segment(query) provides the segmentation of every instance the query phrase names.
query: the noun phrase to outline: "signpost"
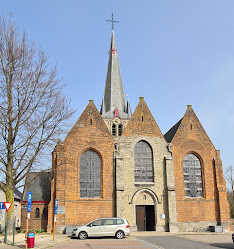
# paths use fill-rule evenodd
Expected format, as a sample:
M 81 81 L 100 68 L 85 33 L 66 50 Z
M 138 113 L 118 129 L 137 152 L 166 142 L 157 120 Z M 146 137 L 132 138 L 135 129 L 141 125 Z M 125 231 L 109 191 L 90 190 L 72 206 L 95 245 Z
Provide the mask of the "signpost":
M 53 232 L 53 241 L 54 239 L 55 229 L 56 215 L 58 211 L 58 199 L 55 199 L 54 215 Z
M 7 224 L 7 212 L 9 211 L 12 204 L 11 202 L 1 202 L 0 205 L 1 208 L 0 209 L 4 209 L 6 210 L 5 217 L 5 230 L 4 243 L 7 243 L 7 227 L 8 229 Z
M 27 213 L 26 228 L 26 238 L 25 249 L 29 248 L 28 247 L 28 221 L 30 218 L 31 207 L 32 201 L 32 193 L 30 192 L 28 192 L 27 205 Z
M 28 192 L 27 206 L 27 212 L 29 212 L 30 214 L 31 210 L 32 196 L 32 193 L 30 192 Z

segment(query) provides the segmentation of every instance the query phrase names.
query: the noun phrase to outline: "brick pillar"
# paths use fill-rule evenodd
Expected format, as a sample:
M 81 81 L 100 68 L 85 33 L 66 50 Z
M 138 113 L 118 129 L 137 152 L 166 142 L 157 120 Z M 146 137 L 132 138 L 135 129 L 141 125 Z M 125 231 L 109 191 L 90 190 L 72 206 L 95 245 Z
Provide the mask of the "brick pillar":
M 49 205 L 48 225 L 47 228 L 48 232 L 52 231 L 53 227 L 54 213 L 54 200 L 58 198 L 58 206 L 60 207 L 64 207 L 65 209 L 65 191 L 66 187 L 65 183 L 66 179 L 66 158 L 64 155 L 64 148 L 62 143 L 58 143 L 53 153 L 52 154 L 52 166 L 54 177 L 51 187 L 51 201 Z M 57 214 L 56 217 L 56 224 L 55 231 L 60 233 L 64 232 L 65 224 L 65 214 Z
M 215 169 L 217 185 L 218 197 L 219 206 L 220 214 L 220 218 L 221 226 L 223 227 L 223 231 L 228 231 L 232 230 L 232 227 L 230 219 L 230 209 L 229 204 L 227 199 L 226 184 L 225 179 L 224 181 L 222 162 L 220 156 L 220 152 L 221 151 L 217 150 L 216 151 Z
M 176 213 L 176 204 L 175 187 L 174 172 L 173 157 L 167 157 L 165 158 L 166 164 L 166 178 L 167 190 L 168 204 L 169 222 L 169 231 L 172 232 L 177 232 L 178 230 L 177 220 Z

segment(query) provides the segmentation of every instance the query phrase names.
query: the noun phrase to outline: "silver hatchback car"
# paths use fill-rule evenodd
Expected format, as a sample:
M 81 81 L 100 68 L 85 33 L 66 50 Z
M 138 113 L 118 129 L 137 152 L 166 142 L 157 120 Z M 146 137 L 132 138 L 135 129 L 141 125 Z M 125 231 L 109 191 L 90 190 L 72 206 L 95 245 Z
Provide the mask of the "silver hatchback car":
M 77 228 L 72 231 L 72 238 L 76 237 L 80 239 L 85 239 L 89 237 L 99 237 L 110 236 L 114 236 L 118 239 L 122 239 L 125 235 L 126 236 L 130 235 L 130 232 L 129 225 L 126 219 L 122 218 L 101 218 L 93 221 L 83 226 Z

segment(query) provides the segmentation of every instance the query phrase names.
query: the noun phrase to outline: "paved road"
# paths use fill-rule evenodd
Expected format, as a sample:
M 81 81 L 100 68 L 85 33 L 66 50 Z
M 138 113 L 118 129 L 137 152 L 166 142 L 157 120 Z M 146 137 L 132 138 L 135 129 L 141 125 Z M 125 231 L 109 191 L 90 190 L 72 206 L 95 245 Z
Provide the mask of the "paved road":
M 86 249 L 90 248 L 97 249 L 125 249 L 123 248 L 130 249 L 187 249 L 234 249 L 234 242 L 232 244 L 231 233 L 173 233 L 143 232 L 133 232 L 132 235 L 121 240 L 116 239 L 107 237 L 108 238 L 90 238 L 84 241 L 76 239 L 71 239 L 70 236 L 64 235 L 56 235 L 54 241 L 52 238 L 52 234 L 37 234 L 35 241 L 35 248 L 42 249 L 54 248 L 59 249 Z M 11 246 L 0 243 L 0 249 L 21 249 L 25 248 L 25 234 L 18 234 L 15 238 L 15 246 Z M 4 238 L 0 236 L 0 241 Z M 10 244 L 11 240 L 7 242 Z
M 59 249 L 65 249 L 69 248 L 86 249 L 90 248 L 91 249 L 119 249 L 123 248 L 132 249 L 162 249 L 160 248 L 150 244 L 149 242 L 143 241 L 139 239 L 134 238 L 130 239 L 121 239 L 123 240 L 111 239 L 107 238 L 93 239 L 89 238 L 91 239 L 82 240 L 74 239 L 70 241 L 57 246 L 52 248 Z
M 111 238 L 106 238 L 81 240 L 75 239 L 66 242 L 56 246 L 55 249 L 66 249 L 70 248 L 85 249 L 89 248 L 92 249 L 138 249 L 234 249 L 234 244 L 231 240 L 230 235 L 224 236 L 202 236 L 177 235 L 173 236 L 147 236 L 129 237 L 125 239 L 118 240 Z
M 210 241 L 205 243 L 205 242 L 194 241 L 190 239 L 178 237 L 176 236 L 150 236 L 146 237 L 138 237 L 138 239 L 140 239 L 150 243 L 161 247 L 165 249 L 215 249 L 233 249 L 234 247 L 234 243 L 230 242 L 232 240 L 225 242 L 215 242 Z M 215 241 L 215 236 L 214 239 Z

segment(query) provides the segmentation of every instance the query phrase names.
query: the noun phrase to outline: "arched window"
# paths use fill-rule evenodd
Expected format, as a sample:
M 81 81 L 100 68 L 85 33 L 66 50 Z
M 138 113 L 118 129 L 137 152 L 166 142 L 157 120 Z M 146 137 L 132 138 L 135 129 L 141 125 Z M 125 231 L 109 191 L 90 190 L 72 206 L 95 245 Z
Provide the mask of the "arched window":
M 151 146 L 146 142 L 144 141 L 140 141 L 135 145 L 134 152 L 134 156 L 135 176 L 135 182 L 152 182 L 154 181 L 153 168 L 153 154 Z
M 81 156 L 80 161 L 80 197 L 83 198 L 100 198 L 101 196 L 101 159 L 99 155 L 94 151 L 90 150 L 84 152 Z
M 36 208 L 35 214 L 35 218 L 40 218 L 40 209 L 38 208 Z
M 201 165 L 200 161 L 197 156 L 196 156 L 193 154 L 187 154 L 184 158 L 183 162 L 184 180 L 185 196 L 188 197 L 203 197 L 202 182 L 201 169 Z
M 115 136 L 116 136 L 116 125 L 114 123 L 112 126 L 112 135 Z
M 42 219 L 47 219 L 47 209 L 45 208 L 44 207 L 42 215 Z
M 118 129 L 118 136 L 121 136 L 122 134 L 122 124 L 119 124 Z

